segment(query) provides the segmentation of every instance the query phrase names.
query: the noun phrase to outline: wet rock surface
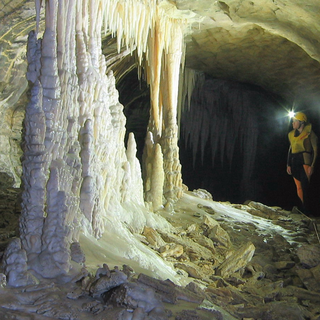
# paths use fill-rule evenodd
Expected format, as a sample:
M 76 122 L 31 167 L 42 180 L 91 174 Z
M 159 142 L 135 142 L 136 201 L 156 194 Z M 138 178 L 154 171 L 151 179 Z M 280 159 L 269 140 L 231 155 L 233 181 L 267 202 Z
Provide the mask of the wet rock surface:
M 218 319 L 312 319 L 320 319 L 320 247 L 317 231 L 320 223 L 318 219 L 276 208 L 271 208 L 259 203 L 235 204 L 225 203 L 221 204 L 197 195 L 199 203 L 195 206 L 188 203 L 188 199 L 179 201 L 172 212 L 161 212 L 173 226 L 174 233 L 167 233 L 146 226 L 140 235 L 141 241 L 174 267 L 178 275 L 186 279 L 189 284 L 181 287 L 169 280 L 158 279 L 156 274 L 152 277 L 143 273 L 137 273 L 128 265 L 111 268 L 103 260 L 95 272 L 86 271 L 85 260 L 78 245 L 73 249 L 75 257 L 82 263 L 84 271 L 67 284 L 45 279 L 40 283 L 32 283 L 28 286 L 15 287 L 7 283 L 8 279 L 2 264 L 0 290 L 0 319 L 42 320 L 47 319 L 107 319 L 156 320 L 173 319 L 177 320 Z M 3 242 L 1 256 L 3 256 L 5 247 L 16 235 L 18 212 L 16 204 L 10 209 L 7 200 L 3 217 L 9 215 L 11 219 L 4 219 L 1 231 Z

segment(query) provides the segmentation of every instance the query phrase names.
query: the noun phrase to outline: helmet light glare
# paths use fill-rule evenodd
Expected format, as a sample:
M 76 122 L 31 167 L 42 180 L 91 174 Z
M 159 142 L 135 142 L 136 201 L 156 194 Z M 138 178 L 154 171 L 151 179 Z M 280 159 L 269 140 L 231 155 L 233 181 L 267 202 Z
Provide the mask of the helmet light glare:
M 293 118 L 295 116 L 295 112 L 291 110 L 291 111 L 288 112 L 288 116 L 291 118 Z

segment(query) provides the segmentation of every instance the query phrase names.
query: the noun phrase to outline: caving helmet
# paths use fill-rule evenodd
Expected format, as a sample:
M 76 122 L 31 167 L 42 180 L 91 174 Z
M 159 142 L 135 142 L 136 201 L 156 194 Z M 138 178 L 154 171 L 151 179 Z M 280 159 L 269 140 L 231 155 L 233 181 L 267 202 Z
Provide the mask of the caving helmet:
M 296 112 L 293 118 L 293 119 L 297 120 L 301 122 L 307 122 L 307 117 L 304 113 L 300 112 Z

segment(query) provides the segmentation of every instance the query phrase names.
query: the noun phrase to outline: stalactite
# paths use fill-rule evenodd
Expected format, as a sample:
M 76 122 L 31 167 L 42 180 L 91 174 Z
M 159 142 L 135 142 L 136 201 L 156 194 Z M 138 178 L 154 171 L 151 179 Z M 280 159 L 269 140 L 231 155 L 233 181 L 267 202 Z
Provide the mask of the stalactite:
M 40 14 L 42 2 L 42 0 L 35 0 L 36 14 L 36 34 L 38 34 L 39 30 L 40 18 Z
M 215 162 L 219 153 L 220 161 L 230 167 L 232 166 L 236 144 L 240 144 L 240 151 L 242 154 L 244 165 L 242 169 L 243 184 L 247 184 L 250 179 L 253 171 L 257 146 L 258 129 L 257 124 L 257 116 L 252 106 L 256 108 L 259 100 L 259 93 L 243 85 L 221 80 L 207 79 L 204 76 L 198 75 L 196 84 L 191 86 L 193 90 L 191 101 L 187 98 L 190 93 L 184 95 L 184 107 L 181 119 L 181 133 L 187 145 L 191 146 L 193 155 L 194 165 L 199 151 L 203 162 L 205 148 L 209 145 L 211 152 L 213 171 Z M 184 92 L 189 92 L 188 87 Z
M 154 137 L 161 136 L 161 132 L 162 128 L 160 123 L 161 115 L 162 117 L 161 111 L 162 105 L 160 104 L 161 100 L 160 93 L 160 82 L 161 68 L 162 54 L 164 47 L 164 40 L 163 27 L 160 22 L 162 22 L 157 20 L 155 24 L 155 28 L 150 36 L 151 48 L 148 60 L 148 64 L 150 65 L 149 78 L 148 80 L 151 85 L 150 88 L 151 104 L 152 102 L 151 114 L 150 121 L 152 121 L 152 129 Z

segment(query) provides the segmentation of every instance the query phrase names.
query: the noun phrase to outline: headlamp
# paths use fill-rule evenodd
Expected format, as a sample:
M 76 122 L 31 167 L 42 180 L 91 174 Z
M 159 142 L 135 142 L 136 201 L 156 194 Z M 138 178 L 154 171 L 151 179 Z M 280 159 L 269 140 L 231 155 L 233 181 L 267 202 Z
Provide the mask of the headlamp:
M 291 118 L 293 118 L 295 116 L 295 112 L 291 110 L 291 111 L 288 112 L 288 116 Z

